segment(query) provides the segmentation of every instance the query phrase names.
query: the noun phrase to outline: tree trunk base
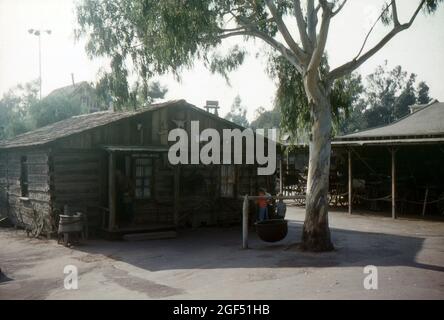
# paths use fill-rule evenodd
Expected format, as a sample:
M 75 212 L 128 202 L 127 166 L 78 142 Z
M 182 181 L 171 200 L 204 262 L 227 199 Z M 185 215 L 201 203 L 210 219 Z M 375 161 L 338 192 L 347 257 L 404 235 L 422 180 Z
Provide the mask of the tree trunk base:
M 302 251 L 319 252 L 324 252 L 333 251 L 334 247 L 331 241 L 329 231 L 321 230 L 309 230 L 308 232 L 304 224 L 302 239 L 302 243 L 300 244 L 300 248 Z

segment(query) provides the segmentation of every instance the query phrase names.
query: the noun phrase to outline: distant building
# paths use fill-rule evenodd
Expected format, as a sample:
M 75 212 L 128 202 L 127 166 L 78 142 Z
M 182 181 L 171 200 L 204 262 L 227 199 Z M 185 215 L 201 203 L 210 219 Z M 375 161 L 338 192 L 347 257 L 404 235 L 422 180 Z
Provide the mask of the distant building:
M 54 90 L 43 99 L 60 96 L 63 96 L 71 100 L 76 104 L 80 105 L 81 109 L 81 113 L 91 113 L 99 111 L 108 109 L 109 106 L 104 105 L 100 100 L 97 94 L 95 89 L 86 81 L 82 81 L 71 85 L 59 88 Z

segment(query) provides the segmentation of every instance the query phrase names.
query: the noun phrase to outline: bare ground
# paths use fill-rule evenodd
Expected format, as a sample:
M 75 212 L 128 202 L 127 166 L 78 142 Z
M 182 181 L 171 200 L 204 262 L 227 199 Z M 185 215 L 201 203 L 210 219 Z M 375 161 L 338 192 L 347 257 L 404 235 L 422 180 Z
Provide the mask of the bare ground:
M 261 243 L 251 229 L 249 250 L 241 250 L 241 227 L 219 228 L 206 228 L 182 231 L 176 239 L 133 242 L 93 240 L 74 248 L 65 248 L 53 240 L 30 239 L 21 231 L 10 229 L 0 229 L 0 264 L 3 274 L 0 278 L 0 299 L 444 299 L 444 222 L 399 219 L 395 221 L 389 218 L 357 215 L 350 216 L 342 212 L 330 212 L 330 224 L 336 251 L 327 253 L 308 253 L 299 251 L 296 245 L 300 237 L 304 212 L 302 208 L 288 207 L 289 234 L 285 240 L 274 244 Z M 63 269 L 67 264 L 75 265 L 79 272 L 79 290 L 65 290 L 63 284 Z M 378 290 L 366 290 L 363 285 L 364 278 L 363 267 L 374 264 L 378 269 Z

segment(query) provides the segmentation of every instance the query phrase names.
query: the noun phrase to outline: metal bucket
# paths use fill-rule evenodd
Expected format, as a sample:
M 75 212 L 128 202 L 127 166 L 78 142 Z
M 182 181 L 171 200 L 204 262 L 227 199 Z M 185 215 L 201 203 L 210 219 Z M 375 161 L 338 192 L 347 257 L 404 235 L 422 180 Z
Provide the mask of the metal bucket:
M 288 227 L 287 220 L 281 219 L 271 219 L 269 220 L 259 221 L 255 223 L 256 231 L 260 239 L 266 242 L 276 242 L 281 240 L 286 237 L 288 231 Z
M 82 213 L 78 213 L 75 215 L 59 215 L 60 219 L 58 229 L 58 233 L 80 232 L 84 231 L 83 230 L 83 220 Z

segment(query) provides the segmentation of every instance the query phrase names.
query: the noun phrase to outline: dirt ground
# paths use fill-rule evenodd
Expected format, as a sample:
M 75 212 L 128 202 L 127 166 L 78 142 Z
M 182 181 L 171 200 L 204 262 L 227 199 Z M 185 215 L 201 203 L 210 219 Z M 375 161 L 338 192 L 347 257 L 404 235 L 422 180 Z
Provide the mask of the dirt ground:
M 93 240 L 74 248 L 65 248 L 53 240 L 29 239 L 23 232 L 10 229 L 0 229 L 0 267 L 4 273 L 0 279 L 0 299 L 344 299 L 444 299 L 444 223 L 418 220 L 393 220 L 389 218 L 357 215 L 349 216 L 343 212 L 330 212 L 330 224 L 336 251 L 327 253 L 305 253 L 298 250 L 295 244 L 299 241 L 304 213 L 302 208 L 288 207 L 288 216 L 290 229 L 287 238 L 279 243 L 269 244 L 259 241 L 252 229 L 250 235 L 250 250 L 241 250 L 241 226 L 225 228 L 205 228 L 181 231 L 177 239 L 140 241 L 136 242 Z M 67 264 L 78 267 L 79 279 L 77 291 L 64 289 L 64 268 Z M 365 290 L 363 283 L 365 276 L 363 270 L 366 265 L 376 265 L 378 273 L 378 290 Z

